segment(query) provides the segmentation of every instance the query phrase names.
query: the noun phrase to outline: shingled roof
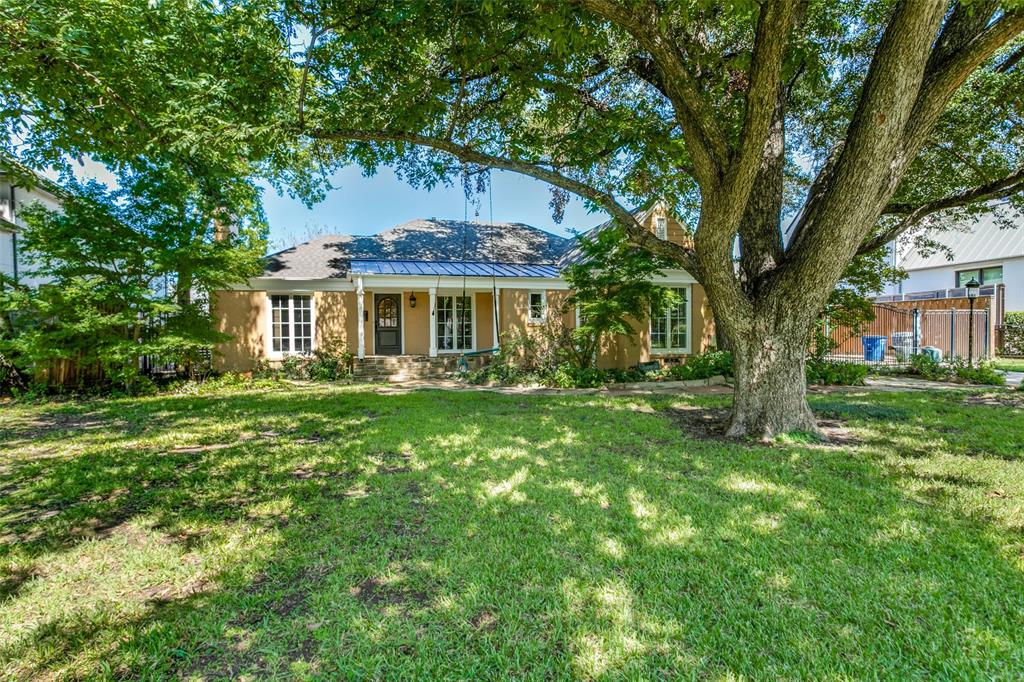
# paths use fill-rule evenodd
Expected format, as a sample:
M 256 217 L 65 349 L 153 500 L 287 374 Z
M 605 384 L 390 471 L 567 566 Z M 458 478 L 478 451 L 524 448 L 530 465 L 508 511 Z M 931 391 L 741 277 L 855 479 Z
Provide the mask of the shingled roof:
M 432 219 L 407 222 L 375 235 L 366 236 L 338 235 L 324 236 L 268 256 L 263 277 L 306 279 L 341 278 L 348 276 L 351 260 L 476 261 L 521 264 L 554 264 L 571 245 L 572 240 L 520 223 L 488 223 Z
M 580 239 L 592 240 L 600 233 L 614 224 L 613 218 L 582 233 L 570 240 L 566 248 L 560 256 L 556 263 L 560 270 L 572 265 L 583 263 L 587 260 L 581 248 Z M 640 222 L 646 221 L 651 210 L 657 205 L 653 203 L 633 211 L 634 218 Z

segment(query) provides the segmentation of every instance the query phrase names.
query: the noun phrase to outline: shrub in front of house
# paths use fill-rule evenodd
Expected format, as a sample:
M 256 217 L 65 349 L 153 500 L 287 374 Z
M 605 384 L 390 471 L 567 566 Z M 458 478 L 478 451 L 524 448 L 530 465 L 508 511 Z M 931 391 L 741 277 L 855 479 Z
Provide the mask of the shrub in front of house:
M 923 353 L 913 355 L 910 362 L 909 373 L 918 375 L 925 379 L 936 381 L 943 380 L 948 377 L 948 373 L 941 363 L 935 359 L 930 355 Z
M 600 369 L 593 367 L 579 367 L 569 362 L 562 362 L 554 366 L 527 362 L 516 362 L 517 355 L 500 357 L 482 369 L 466 374 L 467 383 L 478 385 L 490 383 L 504 385 L 536 384 L 558 388 L 594 388 L 609 384 L 636 383 L 650 381 L 707 379 L 716 376 L 730 376 L 732 371 L 732 355 L 726 351 L 710 351 L 690 357 L 685 363 L 657 371 L 645 372 L 636 367 Z
M 1005 377 L 992 363 L 981 361 L 971 364 L 965 358 L 959 357 L 954 358 L 948 365 L 943 365 L 926 354 L 919 354 L 912 357 L 908 373 L 916 375 L 927 380 L 936 381 L 949 381 L 972 384 L 987 385 L 1005 385 Z
M 264 360 L 260 360 L 255 363 L 254 375 L 261 377 L 324 382 L 342 380 L 350 375 L 353 356 L 344 345 L 335 341 L 328 341 L 311 352 L 287 356 L 278 368 L 273 368 Z
M 825 360 L 811 357 L 807 360 L 806 365 L 807 384 L 820 385 L 856 386 L 863 385 L 869 370 L 869 366 L 860 363 Z
M 1024 356 L 1024 311 L 1005 312 L 1002 328 L 1002 339 L 1000 353 L 1006 356 Z
M 992 363 L 980 361 L 970 366 L 964 358 L 955 358 L 950 366 L 953 380 L 971 384 L 1003 386 L 1006 382 L 1004 374 L 998 371 Z
M 713 350 L 694 355 L 686 359 L 684 363 L 671 366 L 668 370 L 669 376 L 675 380 L 695 380 L 706 379 L 717 376 L 724 376 L 728 377 L 733 375 L 733 360 L 730 351 Z

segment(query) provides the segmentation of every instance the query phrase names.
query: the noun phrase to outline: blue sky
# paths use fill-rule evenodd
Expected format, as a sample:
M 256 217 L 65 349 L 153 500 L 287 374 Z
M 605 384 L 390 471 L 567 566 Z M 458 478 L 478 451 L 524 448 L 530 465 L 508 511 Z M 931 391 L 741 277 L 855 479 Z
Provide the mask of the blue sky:
M 264 185 L 264 205 L 270 228 L 269 250 L 276 251 L 317 236 L 329 234 L 373 234 L 407 221 L 422 218 L 463 219 L 466 209 L 462 186 L 437 186 L 431 191 L 413 188 L 399 179 L 390 168 L 382 168 L 375 176 L 365 177 L 359 167 L 350 166 L 333 175 L 331 181 L 334 188 L 323 201 L 310 209 L 286 195 L 279 195 L 270 185 Z M 531 178 L 510 172 L 493 171 L 493 218 L 495 222 L 521 222 L 561 235 L 570 236 L 572 230 L 584 230 L 607 220 L 605 212 L 589 213 L 582 202 L 573 196 L 567 206 L 563 222 L 557 226 L 551 217 L 549 185 Z M 82 165 L 72 164 L 72 169 L 79 178 L 94 178 L 110 186 L 116 185 L 116 179 L 104 166 L 87 158 Z M 487 194 L 481 197 L 479 212 L 470 204 L 469 219 L 486 222 L 490 219 Z M 57 180 L 57 174 L 52 171 L 46 174 Z
M 461 184 L 452 187 L 438 186 L 431 191 L 413 189 L 385 167 L 373 177 L 364 177 L 358 167 L 347 167 L 331 177 L 334 188 L 324 201 L 308 209 L 298 201 L 279 195 L 268 185 L 264 195 L 264 205 L 271 228 L 271 248 L 282 248 L 321 234 L 372 234 L 407 221 L 419 218 L 462 219 L 465 211 L 465 200 Z M 545 183 L 513 173 L 494 171 L 493 176 L 493 213 L 495 222 L 521 222 L 562 235 L 568 235 L 572 229 L 586 229 L 607 219 L 604 212 L 589 214 L 581 201 L 574 197 L 566 208 L 566 215 L 561 225 L 554 224 L 549 206 L 550 192 Z M 479 216 L 474 216 L 474 206 L 469 207 L 469 219 L 486 222 L 490 219 L 486 193 L 482 198 Z

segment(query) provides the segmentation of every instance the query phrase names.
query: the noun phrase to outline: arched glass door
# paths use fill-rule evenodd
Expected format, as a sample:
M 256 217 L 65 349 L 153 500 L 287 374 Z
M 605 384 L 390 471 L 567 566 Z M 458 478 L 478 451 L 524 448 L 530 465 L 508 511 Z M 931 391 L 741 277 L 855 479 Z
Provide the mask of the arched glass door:
M 401 315 L 400 310 L 401 298 L 400 294 L 375 294 L 375 353 L 381 355 L 397 355 L 401 353 Z

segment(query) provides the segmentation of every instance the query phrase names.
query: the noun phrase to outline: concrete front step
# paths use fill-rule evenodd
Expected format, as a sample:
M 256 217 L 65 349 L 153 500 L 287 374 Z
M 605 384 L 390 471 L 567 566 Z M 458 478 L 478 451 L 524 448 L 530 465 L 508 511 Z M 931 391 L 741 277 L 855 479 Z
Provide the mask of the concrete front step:
M 397 382 L 427 379 L 439 379 L 448 378 L 458 370 L 459 355 L 447 355 L 433 358 L 426 356 L 368 356 L 361 360 L 356 359 L 353 364 L 353 373 L 356 378 Z M 476 367 L 480 362 L 474 358 L 469 361 L 470 367 Z

